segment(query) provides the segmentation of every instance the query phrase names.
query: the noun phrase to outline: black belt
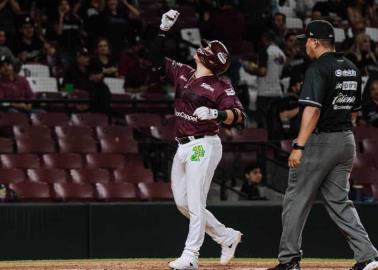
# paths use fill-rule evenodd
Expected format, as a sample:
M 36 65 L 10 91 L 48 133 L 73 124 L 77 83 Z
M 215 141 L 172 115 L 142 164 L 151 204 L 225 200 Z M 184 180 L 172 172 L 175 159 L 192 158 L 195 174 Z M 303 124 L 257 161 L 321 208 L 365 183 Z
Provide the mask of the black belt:
M 313 133 L 331 133 L 338 132 L 351 131 L 351 129 L 347 129 L 331 130 L 321 130 L 316 128 Z
M 204 138 L 206 136 L 202 135 L 200 136 L 196 136 L 180 137 L 181 138 L 177 137 L 174 139 L 180 144 L 185 144 L 190 142 L 196 139 Z

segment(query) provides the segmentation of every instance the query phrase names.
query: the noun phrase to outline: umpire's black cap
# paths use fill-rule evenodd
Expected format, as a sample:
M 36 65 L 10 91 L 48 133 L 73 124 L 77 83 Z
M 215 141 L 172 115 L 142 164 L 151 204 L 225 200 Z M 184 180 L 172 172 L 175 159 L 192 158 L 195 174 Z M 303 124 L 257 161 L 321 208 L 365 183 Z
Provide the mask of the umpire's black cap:
M 305 30 L 305 33 L 297 36 L 297 39 L 305 39 L 310 38 L 326 40 L 330 40 L 334 41 L 335 37 L 334 29 L 332 25 L 328 21 L 322 20 L 314 20 L 308 24 Z

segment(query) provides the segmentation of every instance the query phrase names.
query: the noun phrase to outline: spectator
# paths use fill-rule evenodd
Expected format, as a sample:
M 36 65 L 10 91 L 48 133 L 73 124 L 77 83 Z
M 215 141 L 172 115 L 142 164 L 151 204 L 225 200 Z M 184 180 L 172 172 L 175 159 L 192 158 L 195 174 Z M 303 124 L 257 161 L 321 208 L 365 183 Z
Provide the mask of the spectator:
M 132 17 L 140 17 L 140 12 L 133 5 L 129 4 L 127 0 L 107 0 L 105 9 L 102 15 L 101 24 L 102 28 L 101 32 L 103 36 L 107 37 L 111 46 L 113 50 L 114 56 L 117 58 L 122 50 L 125 46 L 128 41 L 132 41 L 133 37 L 133 32 L 130 26 L 131 22 L 130 21 Z M 119 1 L 122 1 L 123 5 L 122 7 Z
M 371 41 L 369 36 L 363 33 L 361 33 L 356 36 L 355 37 L 354 42 L 350 50 L 346 53 L 346 57 L 350 59 L 357 66 L 361 72 L 362 77 L 363 76 L 367 76 L 368 74 L 369 66 L 376 66 L 377 64 L 377 60 L 374 53 L 371 48 Z
M 261 168 L 257 163 L 247 166 L 244 172 L 244 181 L 243 185 L 241 189 L 241 193 L 245 194 L 248 198 L 250 200 L 265 200 L 265 198 L 261 196 L 262 191 L 261 193 L 262 172 Z
M 378 80 L 376 80 L 370 83 L 369 95 L 370 99 L 367 103 L 363 105 L 362 114 L 363 112 L 363 117 L 371 126 L 378 127 Z
M 83 43 L 81 38 L 82 34 L 82 21 L 77 15 L 72 12 L 71 6 L 68 0 L 60 0 L 59 3 L 56 18 L 52 23 L 53 29 L 51 29 L 47 39 L 57 41 L 60 45 L 62 49 L 61 51 L 63 59 L 65 65 L 69 65 L 72 61 L 74 57 L 74 51 L 72 48 L 79 46 Z
M 367 27 L 378 27 L 377 9 L 377 5 L 374 2 L 374 0 L 353 0 L 351 4 L 347 7 L 347 13 L 348 19 L 353 29 L 356 25 L 362 21 L 364 21 Z
M 292 32 L 290 32 L 285 35 L 284 42 L 284 52 L 286 57 L 286 61 L 282 73 L 282 77 L 291 77 L 300 75 L 304 74 L 307 67 L 309 63 L 306 56 L 305 56 L 297 42 L 296 35 Z
M 298 101 L 301 88 L 303 81 L 302 76 L 295 76 L 291 77 L 288 91 L 288 95 L 282 99 L 279 105 L 279 113 L 282 124 L 285 134 L 286 139 L 291 139 L 295 138 L 298 134 L 300 126 L 300 107 Z
M 92 64 L 93 64 L 100 67 L 105 78 L 106 77 L 118 77 L 118 73 L 117 64 L 116 62 L 111 56 L 110 44 L 106 38 L 99 38 L 96 43 L 95 54 L 95 56 L 92 62 Z
M 105 5 L 105 0 L 91 0 L 89 1 L 79 0 L 75 6 L 75 13 L 79 14 L 79 15 L 84 21 L 84 27 L 86 32 L 88 36 L 88 44 L 93 44 L 99 34 L 99 30 L 101 27 L 101 16 L 100 16 L 104 9 Z
M 89 78 L 90 82 L 89 95 L 89 109 L 91 112 L 102 113 L 109 113 L 110 111 L 111 94 L 108 86 L 104 83 L 103 78 L 104 80 L 103 70 L 101 66 L 93 64 L 89 68 Z
M 14 44 L 14 52 L 16 56 L 22 64 L 27 63 L 37 63 L 41 60 L 42 50 L 43 45 L 41 40 L 39 36 L 35 34 L 34 26 L 34 22 L 30 17 L 26 17 L 22 19 L 20 30 L 20 36 L 16 40 Z
M 273 20 L 272 30 L 271 28 L 273 35 L 273 40 L 276 45 L 282 48 L 283 47 L 285 32 L 286 34 L 286 15 L 282 13 L 278 12 L 273 16 Z
M 346 1 L 338 0 L 330 0 L 326 1 L 320 1 L 316 3 L 313 7 L 312 12 L 318 12 L 320 16 L 321 19 L 332 21 L 334 25 L 340 25 L 342 20 L 346 20 L 347 19 L 346 8 Z
M 259 116 L 259 125 L 263 127 L 268 127 L 268 123 L 271 122 L 268 118 L 268 114 L 271 115 L 270 111 L 279 101 L 282 95 L 280 80 L 281 75 L 286 58 L 284 52 L 273 42 L 273 34 L 269 31 L 264 33 L 261 39 L 262 48 L 260 49 L 260 53 L 258 57 L 258 65 L 255 66 L 251 65 L 244 68 L 252 74 L 257 74 L 257 88 L 258 93 L 257 100 L 257 108 Z
M 57 42 L 53 41 L 45 41 L 43 47 L 43 52 L 42 56 L 41 63 L 49 66 L 51 75 L 58 78 L 63 76 L 63 64 L 59 51 L 59 46 Z
M 246 24 L 243 16 L 241 12 L 234 8 L 232 4 L 233 0 L 223 0 L 225 1 L 220 1 L 219 8 L 210 14 L 207 29 L 208 33 L 205 32 L 203 35 L 210 39 L 218 39 L 222 41 L 228 49 L 232 55 L 243 53 L 243 39 L 245 35 L 246 31 Z
M 79 94 L 83 92 L 88 92 L 90 88 L 90 85 L 88 71 L 88 67 L 90 62 L 89 51 L 85 48 L 79 48 L 76 52 L 76 61 L 74 65 L 68 69 L 64 77 L 63 84 L 63 90 L 67 92 L 73 92 Z
M 5 32 L 6 32 L 12 36 L 16 31 L 16 16 L 20 14 L 21 10 L 17 0 L 0 0 L 0 25 Z
M 4 55 L 0 56 L 0 98 L 5 99 L 28 99 L 33 98 L 34 95 L 27 80 L 24 77 L 20 76 L 14 72 L 14 69 L 10 58 Z
M 7 45 L 7 36 L 5 31 L 4 30 L 0 30 L 0 55 L 4 55 L 8 57 L 11 61 L 11 63 L 15 66 L 17 65 L 17 61 L 13 54 Z M 17 67 L 16 69 L 18 70 Z
M 146 49 L 141 46 L 134 46 L 128 50 L 124 50 L 121 56 L 119 68 L 120 74 L 125 76 L 125 83 L 124 87 L 127 92 L 145 92 L 148 88 L 150 84 L 151 80 L 151 70 L 152 66 L 150 61 L 146 53 Z

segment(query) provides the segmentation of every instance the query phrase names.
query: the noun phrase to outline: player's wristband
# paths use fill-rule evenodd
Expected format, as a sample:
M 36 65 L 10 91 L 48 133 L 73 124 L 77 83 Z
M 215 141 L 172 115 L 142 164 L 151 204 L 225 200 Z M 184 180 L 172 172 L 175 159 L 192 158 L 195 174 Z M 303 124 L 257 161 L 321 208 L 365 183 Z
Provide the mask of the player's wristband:
M 305 146 L 301 146 L 296 143 L 293 144 L 293 149 L 298 150 L 305 150 Z
M 222 111 L 218 110 L 218 114 L 216 120 L 223 122 L 224 121 L 227 119 L 227 113 L 226 111 Z

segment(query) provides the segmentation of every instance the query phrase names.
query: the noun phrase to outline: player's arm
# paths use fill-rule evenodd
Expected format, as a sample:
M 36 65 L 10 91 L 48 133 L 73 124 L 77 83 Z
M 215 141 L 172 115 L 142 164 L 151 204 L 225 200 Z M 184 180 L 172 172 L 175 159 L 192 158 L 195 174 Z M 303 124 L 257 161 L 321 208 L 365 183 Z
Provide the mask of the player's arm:
M 244 111 L 238 108 L 234 108 L 225 110 L 221 110 L 213 109 L 206 107 L 203 106 L 196 109 L 193 115 L 197 117 L 201 120 L 216 120 L 226 125 L 244 127 L 245 115 Z
M 161 23 L 160 25 L 160 29 L 156 38 L 152 41 L 150 49 L 150 58 L 154 67 L 159 69 L 163 67 L 164 65 L 164 61 L 165 57 L 164 52 L 164 48 L 165 38 L 167 33 L 175 23 L 179 15 L 179 12 L 174 10 L 170 10 L 162 15 Z

